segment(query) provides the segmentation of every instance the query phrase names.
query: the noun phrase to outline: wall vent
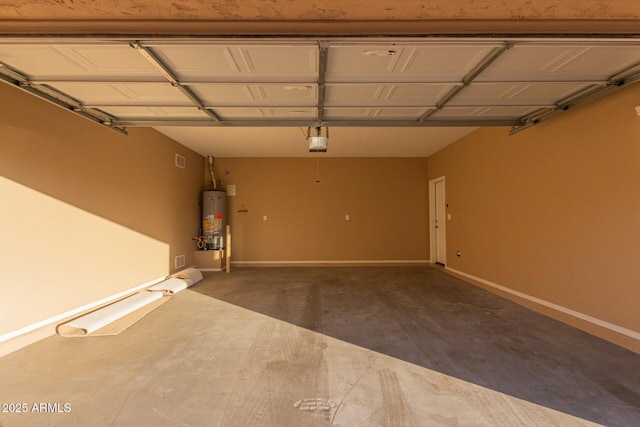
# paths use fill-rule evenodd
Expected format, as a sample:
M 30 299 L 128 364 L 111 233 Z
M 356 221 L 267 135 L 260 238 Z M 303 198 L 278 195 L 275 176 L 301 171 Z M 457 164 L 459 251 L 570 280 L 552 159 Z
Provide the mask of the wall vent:
M 182 156 L 178 154 L 175 154 L 175 166 L 182 169 L 185 169 L 185 157 Z
M 175 267 L 176 269 L 181 268 L 185 266 L 185 255 L 183 254 L 175 257 Z

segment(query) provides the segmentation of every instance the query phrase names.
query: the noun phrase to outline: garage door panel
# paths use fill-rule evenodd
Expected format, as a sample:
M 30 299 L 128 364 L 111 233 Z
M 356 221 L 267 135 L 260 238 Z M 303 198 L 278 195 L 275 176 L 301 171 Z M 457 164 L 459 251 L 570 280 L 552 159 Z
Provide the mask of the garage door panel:
M 54 86 L 64 93 L 78 100 L 84 104 L 102 105 L 127 103 L 133 105 L 159 105 L 157 104 L 178 106 L 182 105 L 189 106 L 193 104 L 179 91 L 168 83 L 133 83 L 129 84 L 121 83 L 98 84 L 94 83 L 77 83 L 58 83 Z
M 333 46 L 329 49 L 327 71 L 327 81 L 331 82 L 376 81 L 392 81 L 405 82 L 409 81 L 460 82 L 464 76 L 486 57 L 493 48 L 501 45 L 493 43 L 468 45 L 447 43 L 441 45 L 435 44 L 413 45 L 379 44 L 348 46 Z
M 202 111 L 194 107 L 144 107 L 122 106 L 96 106 L 95 108 L 105 112 L 114 117 L 121 120 L 142 119 L 206 119 L 208 116 Z
M 310 82 L 316 80 L 318 73 L 318 53 L 316 45 L 208 45 L 168 45 L 153 46 L 154 53 L 168 66 L 174 71 L 179 80 L 186 83 L 199 81 L 203 82 L 220 81 L 283 81 Z
M 231 106 L 276 105 L 317 106 L 317 85 L 313 84 L 267 84 L 255 85 L 233 84 L 201 84 L 189 86 L 205 105 Z
M 0 60 L 19 70 L 33 80 L 65 80 L 76 79 L 91 80 L 97 78 L 106 78 L 123 81 L 139 78 L 152 79 L 156 81 L 164 81 L 162 75 L 146 60 L 132 48 L 127 45 L 22 45 L 0 44 Z
M 448 105 L 452 106 L 485 105 L 552 105 L 559 101 L 593 86 L 592 84 L 574 83 L 527 83 L 479 83 L 473 84 L 461 91 Z
M 485 106 L 480 107 L 446 107 L 436 112 L 429 119 L 440 119 L 453 120 L 457 119 L 464 120 L 482 118 L 480 119 L 495 120 L 501 119 L 508 120 L 515 120 L 539 110 L 540 106 L 507 106 L 503 107 Z
M 244 107 L 222 107 L 215 109 L 216 113 L 223 119 L 244 119 L 249 120 L 272 119 L 293 119 L 314 120 L 317 116 L 317 108 L 298 108 L 264 107 L 260 108 Z
M 546 43 L 530 44 L 525 43 L 511 48 L 503 55 L 476 80 L 481 81 L 519 80 L 544 81 L 606 80 L 616 74 L 638 63 L 640 56 L 640 46 L 631 45 L 627 46 L 614 46 L 603 44 L 550 44 Z
M 436 104 L 444 95 L 450 91 L 453 85 L 445 84 L 375 84 L 328 84 L 326 93 L 325 104 L 328 106 L 423 106 L 427 105 L 432 106 Z
M 325 110 L 325 118 L 333 120 L 366 119 L 373 119 L 380 118 L 396 120 L 407 120 L 416 121 L 433 108 L 427 107 L 411 107 L 407 108 L 401 107 L 393 107 L 371 108 L 364 107 L 358 108 L 336 107 L 330 107 Z

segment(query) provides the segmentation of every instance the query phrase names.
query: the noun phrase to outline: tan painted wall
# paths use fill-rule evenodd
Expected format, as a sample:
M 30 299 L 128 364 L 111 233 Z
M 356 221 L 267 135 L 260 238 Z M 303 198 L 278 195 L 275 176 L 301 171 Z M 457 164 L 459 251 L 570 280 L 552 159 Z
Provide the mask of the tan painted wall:
M 445 175 L 448 212 L 453 216 L 447 224 L 447 259 L 448 267 L 634 331 L 640 331 L 640 263 L 637 258 L 640 253 L 640 120 L 633 108 L 640 103 L 640 84 L 628 88 L 512 136 L 508 136 L 508 129 L 480 129 L 432 156 L 428 162 L 430 179 Z M 458 259 L 455 254 L 458 249 L 463 253 Z
M 215 158 L 216 177 L 222 181 L 222 190 L 229 184 L 236 184 L 237 196 L 229 198 L 229 212 L 233 238 L 232 261 L 257 262 L 282 261 L 423 261 L 428 259 L 427 219 L 427 162 L 425 158 L 402 159 L 376 158 L 323 158 L 320 153 L 317 158 Z M 316 183 L 316 168 L 319 167 L 320 182 Z M 348 213 L 350 221 L 344 220 Z
M 203 157 L 151 129 L 130 129 L 130 136 L 124 136 L 81 118 L 5 84 L 0 84 L 0 189 L 2 196 L 0 254 L 0 336 L 158 278 L 172 271 L 174 255 L 185 254 L 187 266 L 194 263 L 192 238 L 199 227 L 199 194 L 202 188 Z M 174 153 L 185 155 L 187 168 L 183 170 L 174 166 Z

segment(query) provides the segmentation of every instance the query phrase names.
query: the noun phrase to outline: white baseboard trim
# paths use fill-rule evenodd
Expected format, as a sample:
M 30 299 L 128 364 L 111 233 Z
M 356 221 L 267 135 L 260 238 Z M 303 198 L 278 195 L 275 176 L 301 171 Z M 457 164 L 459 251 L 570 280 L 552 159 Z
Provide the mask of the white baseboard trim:
M 556 311 L 598 326 L 628 337 L 636 340 L 640 340 L 640 333 L 602 320 L 571 309 L 558 305 L 524 293 L 505 287 L 489 281 L 458 270 L 446 266 L 445 269 L 455 274 L 478 282 L 501 291 Z
M 78 314 L 109 303 L 136 292 L 166 280 L 166 276 L 156 279 L 107 297 L 101 299 L 55 316 L 7 333 L 0 335 L 0 343 L 2 343 L 45 327 L 60 321 L 74 316 Z
M 358 265 L 368 266 L 379 265 L 426 265 L 430 264 L 430 260 L 316 260 L 302 261 L 298 260 L 292 261 L 285 261 L 280 260 L 276 261 L 231 261 L 231 264 L 237 266 L 326 266 L 351 265 L 355 266 Z

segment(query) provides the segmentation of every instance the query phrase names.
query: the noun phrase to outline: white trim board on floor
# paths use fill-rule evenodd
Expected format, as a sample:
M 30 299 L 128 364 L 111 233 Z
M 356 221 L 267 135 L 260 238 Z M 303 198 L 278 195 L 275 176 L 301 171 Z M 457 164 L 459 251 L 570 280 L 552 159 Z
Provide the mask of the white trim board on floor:
M 640 333 L 602 320 L 585 314 L 541 299 L 506 287 L 455 269 L 448 267 L 444 269 L 455 274 L 481 283 L 490 287 L 515 296 L 534 303 L 592 324 L 631 338 L 640 341 Z
M 164 276 L 153 280 L 115 294 L 87 304 L 52 317 L 24 327 L 4 334 L 0 336 L 0 344 L 7 342 L 13 339 L 17 338 L 46 327 L 79 314 L 110 303 L 146 288 L 152 286 L 165 280 L 167 276 Z M 54 332 L 45 334 L 34 339 L 33 343 L 38 340 L 54 333 Z M 0 351 L 0 355 L 2 355 L 3 351 Z

